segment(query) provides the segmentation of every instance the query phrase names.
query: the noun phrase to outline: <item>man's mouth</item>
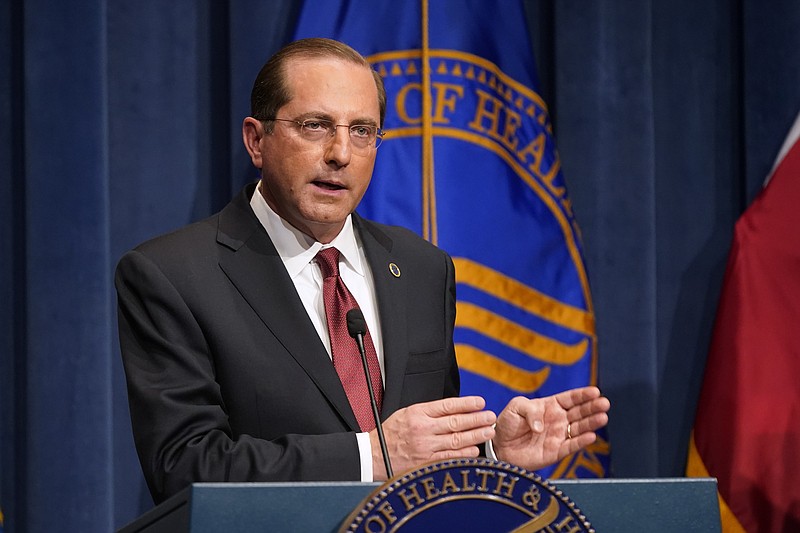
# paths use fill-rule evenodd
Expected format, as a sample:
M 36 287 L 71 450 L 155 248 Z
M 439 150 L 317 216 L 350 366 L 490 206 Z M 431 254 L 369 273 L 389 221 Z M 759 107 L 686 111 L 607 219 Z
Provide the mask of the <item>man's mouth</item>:
M 346 188 L 338 183 L 329 181 L 319 180 L 315 180 L 313 183 L 318 187 L 328 190 L 341 190 Z

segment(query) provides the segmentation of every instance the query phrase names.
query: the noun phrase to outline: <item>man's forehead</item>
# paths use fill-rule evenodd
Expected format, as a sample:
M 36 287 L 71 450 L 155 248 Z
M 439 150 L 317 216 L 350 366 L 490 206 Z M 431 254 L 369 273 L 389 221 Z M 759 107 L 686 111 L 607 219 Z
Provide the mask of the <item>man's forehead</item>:
M 285 72 L 288 76 L 297 75 L 302 75 L 310 73 L 318 73 L 323 74 L 342 70 L 357 71 L 362 69 L 371 76 L 371 70 L 369 66 L 364 65 L 335 56 L 298 56 L 287 60 L 285 67 Z
M 358 100 L 368 99 L 370 107 L 374 103 L 377 110 L 378 102 L 378 90 L 370 67 L 338 57 L 315 57 L 300 56 L 287 61 L 285 69 L 287 88 L 291 94 L 288 104 L 297 99 L 307 97 L 345 100 L 347 95 L 362 90 Z

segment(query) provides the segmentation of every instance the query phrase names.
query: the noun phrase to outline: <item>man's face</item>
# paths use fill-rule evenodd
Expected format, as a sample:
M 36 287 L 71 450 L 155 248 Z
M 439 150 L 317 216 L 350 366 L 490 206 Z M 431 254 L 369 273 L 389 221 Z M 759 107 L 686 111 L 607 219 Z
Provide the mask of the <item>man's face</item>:
M 275 121 L 273 133 L 265 135 L 260 139 L 262 179 L 261 192 L 272 209 L 296 228 L 324 243 L 329 242 L 339 233 L 347 216 L 354 211 L 364 194 L 370 182 L 377 150 L 372 145 L 364 151 L 354 150 L 347 127 L 336 128 L 335 137 L 326 136 L 322 141 L 310 141 L 302 137 L 298 126 L 292 122 Z M 286 65 L 286 74 L 291 100 L 279 110 L 275 118 L 299 121 L 320 119 L 343 125 L 365 124 L 378 126 L 380 117 L 376 85 L 370 70 L 364 67 L 333 58 L 304 58 L 293 60 Z

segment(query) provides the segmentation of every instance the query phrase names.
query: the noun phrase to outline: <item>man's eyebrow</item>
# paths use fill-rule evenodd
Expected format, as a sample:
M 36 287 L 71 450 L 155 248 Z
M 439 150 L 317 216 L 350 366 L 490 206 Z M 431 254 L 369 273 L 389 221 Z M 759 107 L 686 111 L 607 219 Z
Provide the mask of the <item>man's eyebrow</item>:
M 330 114 L 324 112 L 310 111 L 297 116 L 294 120 L 302 121 L 307 120 L 314 120 L 314 119 L 327 121 L 332 123 L 336 122 Z M 363 117 L 352 120 L 348 123 L 351 125 L 362 125 L 378 127 L 378 122 L 370 117 Z
M 311 120 L 315 119 L 328 121 L 333 122 L 332 117 L 326 113 L 314 111 L 310 111 L 301 114 L 295 117 L 295 120 L 302 121 L 307 120 Z
M 367 118 L 358 119 L 352 122 L 353 125 L 364 125 L 378 127 L 378 122 L 372 118 L 366 117 Z

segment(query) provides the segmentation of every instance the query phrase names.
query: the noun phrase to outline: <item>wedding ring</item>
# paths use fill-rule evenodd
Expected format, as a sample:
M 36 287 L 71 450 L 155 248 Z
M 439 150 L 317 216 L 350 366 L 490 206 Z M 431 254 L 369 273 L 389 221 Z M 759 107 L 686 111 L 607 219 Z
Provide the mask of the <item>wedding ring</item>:
M 566 434 L 567 435 L 567 439 L 571 439 L 572 438 L 571 431 L 571 423 L 568 423 Z

